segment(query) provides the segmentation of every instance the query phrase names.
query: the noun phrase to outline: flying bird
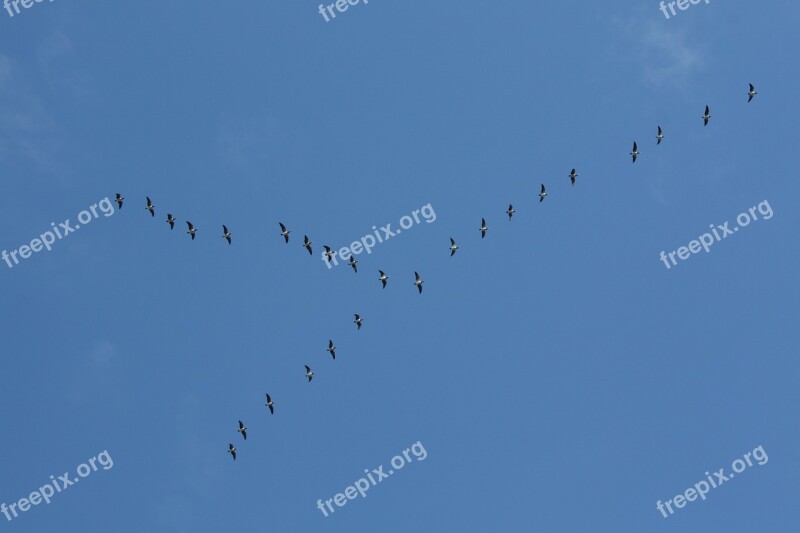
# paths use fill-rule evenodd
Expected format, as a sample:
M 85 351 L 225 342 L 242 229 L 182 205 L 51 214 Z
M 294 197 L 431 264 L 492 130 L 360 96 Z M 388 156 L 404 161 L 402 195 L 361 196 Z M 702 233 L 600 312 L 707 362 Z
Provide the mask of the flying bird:
M 708 123 L 710 118 L 711 118 L 710 109 L 708 105 L 706 105 L 704 115 L 700 118 L 703 118 L 705 127 Z
M 223 224 L 223 236 L 227 241 L 230 246 L 231 242 L 231 238 L 232 234 L 231 233 L 228 229 L 226 225 Z
M 541 190 L 539 194 L 540 199 L 540 203 L 543 201 L 548 194 L 545 189 L 545 187 L 543 183 L 541 186 Z
M 232 443 L 229 443 L 229 447 L 227 451 L 231 454 L 234 461 L 236 460 L 236 456 L 237 450 Z
M 273 406 L 274 404 L 269 394 L 267 392 L 266 397 L 266 402 L 265 407 L 266 405 L 269 409 L 271 414 L 274 414 L 274 408 Z
M 751 83 L 749 84 L 748 99 L 748 103 L 758 94 L 753 84 Z
M 415 272 L 415 280 L 414 285 L 417 287 L 420 294 L 422 293 L 423 285 L 424 282 L 417 272 Z
M 238 432 L 241 433 L 245 441 L 247 438 L 246 430 L 249 429 L 244 425 L 242 421 L 240 419 L 239 423 L 239 427 Z
M 155 207 L 152 203 L 149 197 L 146 197 L 146 209 L 150 212 L 151 216 L 155 217 L 154 216 L 154 207 Z
M 308 238 L 307 236 L 304 236 L 304 243 L 302 244 L 308 251 L 311 256 L 312 254 L 312 249 L 311 245 L 312 243 Z
M 516 211 L 513 207 L 512 203 L 511 205 L 510 203 L 506 212 L 510 221 Z
M 657 145 L 660 145 L 664 137 L 662 129 L 659 125 L 658 127 L 657 138 Z
M 327 351 L 331 354 L 334 361 L 336 356 L 335 351 L 336 348 L 332 340 L 329 340 L 329 345 L 327 349 Z
M 455 254 L 459 247 L 458 246 L 453 238 L 451 236 L 450 240 L 451 242 L 450 249 L 451 253 L 451 257 Z
M 166 222 L 170 225 L 171 230 L 174 229 L 174 224 L 176 220 L 173 216 L 173 215 L 168 213 Z
M 379 281 L 381 281 L 383 289 L 387 286 L 388 277 L 383 271 L 379 270 L 380 278 L 379 276 Z
M 358 273 L 357 272 L 357 264 L 358 262 L 353 258 L 355 257 L 351 255 L 349 259 L 349 265 L 353 268 L 354 272 Z
M 637 158 L 640 153 L 638 150 L 637 142 L 636 144 L 635 140 L 633 144 L 633 149 L 631 153 L 630 154 L 632 157 L 632 162 L 635 163 Z
M 354 322 L 357 326 L 357 330 L 360 330 L 362 325 L 363 319 L 359 314 L 354 314 L 355 320 L 354 318 Z
M 575 171 L 577 170 L 573 168 L 570 173 L 569 176 L 569 177 L 571 181 L 571 186 L 573 186 L 574 188 L 575 181 L 579 174 Z
M 323 246 L 325 250 L 325 255 L 327 259 L 329 263 L 333 258 L 334 254 L 335 254 L 329 246 L 325 245 Z
M 292 232 L 286 228 L 283 223 L 279 222 L 279 225 L 281 229 L 281 233 L 280 235 L 284 237 L 285 241 L 285 243 L 288 243 L 289 239 L 289 234 Z
M 482 218 L 482 223 L 480 228 L 479 229 L 480 233 L 481 231 L 481 238 L 483 239 L 485 236 L 486 232 L 488 229 L 484 218 Z
M 187 221 L 188 230 L 187 233 L 191 235 L 191 239 L 194 240 L 197 229 L 198 228 L 195 228 L 191 222 Z
M 122 194 L 116 193 L 115 198 L 116 196 L 116 201 L 118 205 L 119 209 L 121 209 L 123 205 L 123 201 L 126 199 L 121 195 Z
M 305 365 L 306 372 L 306 376 L 308 380 L 308 382 L 311 382 L 312 378 L 313 378 L 314 374 L 311 370 L 311 368 L 307 365 Z

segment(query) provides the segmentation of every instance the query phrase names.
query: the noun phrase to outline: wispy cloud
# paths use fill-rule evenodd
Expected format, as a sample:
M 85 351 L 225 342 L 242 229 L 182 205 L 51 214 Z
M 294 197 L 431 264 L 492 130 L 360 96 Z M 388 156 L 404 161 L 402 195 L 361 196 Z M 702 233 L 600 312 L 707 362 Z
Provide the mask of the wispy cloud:
M 645 81 L 654 85 L 672 84 L 680 87 L 693 74 L 701 69 L 705 63 L 699 43 L 690 43 L 687 32 L 677 27 L 671 28 L 651 21 L 643 28 L 640 42 L 643 46 L 644 71 Z

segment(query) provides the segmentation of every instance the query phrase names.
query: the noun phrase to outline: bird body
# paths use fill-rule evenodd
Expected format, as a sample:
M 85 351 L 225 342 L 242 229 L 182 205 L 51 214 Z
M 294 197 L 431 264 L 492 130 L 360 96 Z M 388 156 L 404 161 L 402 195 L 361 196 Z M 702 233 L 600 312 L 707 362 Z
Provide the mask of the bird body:
M 168 213 L 167 216 L 167 222 L 170 226 L 171 230 L 174 229 L 174 224 L 176 220 L 173 216 L 173 215 Z
M 541 190 L 539 194 L 540 199 L 540 203 L 543 201 L 548 194 L 546 191 L 544 184 L 541 185 Z
M 479 229 L 479 230 L 481 233 L 481 238 L 484 238 L 487 230 L 488 230 L 488 227 L 487 226 L 484 218 L 482 218 L 482 221 L 481 226 Z
M 329 345 L 327 349 L 327 350 L 331 355 L 334 360 L 335 360 L 336 356 L 335 350 L 336 348 L 332 340 L 329 340 Z
M 239 427 L 238 432 L 241 433 L 245 441 L 247 439 L 247 435 L 246 432 L 248 428 L 244 425 L 242 421 L 241 420 L 237 423 L 239 423 Z
M 354 322 L 357 326 L 357 330 L 360 330 L 362 325 L 363 319 L 359 314 L 354 314 Z
M 510 221 L 516 211 L 513 207 L 512 203 L 511 205 L 510 203 L 506 212 Z
M 387 284 L 388 278 L 388 277 L 383 271 L 379 270 L 379 280 L 382 284 L 382 288 L 385 288 Z
M 117 193 L 116 193 L 115 197 L 115 201 L 117 202 L 119 210 L 120 209 L 123 207 L 123 203 L 125 199 L 121 194 Z
M 314 375 L 314 373 L 313 373 L 308 365 L 305 365 L 306 372 L 306 376 L 308 380 L 310 383 Z
M 283 223 L 279 222 L 279 225 L 281 229 L 281 233 L 280 235 L 284 237 L 285 241 L 285 243 L 288 243 L 289 239 L 289 234 L 292 232 L 286 228 Z
M 662 129 L 659 125 L 658 127 L 657 138 L 657 145 L 660 145 L 661 141 L 663 140 L 664 136 Z
M 634 140 L 633 146 L 633 150 L 629 153 L 632 157 L 632 162 L 635 163 L 640 152 L 639 152 L 637 143 Z
M 415 272 L 415 280 L 414 285 L 417 287 L 420 294 L 422 293 L 423 285 L 424 282 L 417 272 Z
M 192 223 L 188 221 L 187 222 L 188 229 L 187 233 L 190 234 L 192 240 L 194 240 L 198 228 L 194 227 Z
M 451 253 L 451 257 L 454 255 L 459 248 L 454 239 L 452 237 L 450 238 L 451 244 L 450 249 Z
M 150 213 L 152 218 L 153 216 L 154 218 L 154 207 L 155 207 L 152 203 L 150 198 L 146 196 L 146 208 Z
M 227 226 L 223 224 L 223 235 L 222 235 L 227 241 L 230 246 L 231 243 L 231 239 L 232 233 L 228 230 Z
M 711 117 L 709 105 L 706 105 L 704 115 L 700 118 L 703 118 L 704 122 L 704 126 L 707 126 Z
M 271 414 L 274 414 L 274 405 L 273 401 L 268 393 L 266 395 L 266 402 L 268 402 L 264 405 L 269 408 Z

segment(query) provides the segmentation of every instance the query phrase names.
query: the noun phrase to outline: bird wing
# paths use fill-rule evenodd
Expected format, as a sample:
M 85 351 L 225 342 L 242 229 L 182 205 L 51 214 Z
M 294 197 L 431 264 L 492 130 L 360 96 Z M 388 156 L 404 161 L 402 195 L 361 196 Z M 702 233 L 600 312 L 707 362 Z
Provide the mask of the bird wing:
M 280 228 L 281 226 L 281 231 L 284 232 L 286 231 L 286 227 L 280 222 L 279 223 Z

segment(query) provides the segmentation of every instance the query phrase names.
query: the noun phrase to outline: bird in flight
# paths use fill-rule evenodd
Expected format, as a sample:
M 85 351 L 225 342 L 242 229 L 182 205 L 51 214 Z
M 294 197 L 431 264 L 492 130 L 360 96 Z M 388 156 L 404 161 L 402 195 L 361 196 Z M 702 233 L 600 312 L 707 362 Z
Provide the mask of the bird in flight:
M 571 181 L 571 186 L 573 186 L 574 188 L 575 181 L 578 176 L 578 173 L 575 171 L 577 170 L 573 168 L 570 173 L 569 176 L 569 177 Z
M 242 421 L 241 420 L 237 423 L 239 423 L 239 427 L 238 432 L 242 434 L 242 435 L 245 441 L 247 437 L 246 431 L 248 428 L 244 425 Z
M 197 229 L 198 228 L 195 228 L 191 222 L 187 221 L 188 230 L 187 233 L 191 235 L 191 239 L 194 240 Z
M 708 123 L 710 118 L 711 118 L 710 109 L 708 105 L 706 105 L 704 115 L 700 118 L 703 118 L 705 127 Z
M 357 330 L 360 330 L 362 325 L 363 319 L 359 314 L 354 314 L 354 322 L 357 326 Z
M 154 216 L 154 206 L 149 197 L 146 197 L 146 209 L 150 212 L 151 216 L 155 217 Z
M 488 229 L 484 218 L 482 218 L 482 223 L 480 228 L 479 229 L 480 233 L 481 231 L 481 238 L 483 239 L 485 236 L 486 232 Z
M 123 201 L 126 199 L 121 195 L 122 194 L 116 193 L 115 198 L 116 196 L 116 201 L 118 205 L 119 209 L 121 209 L 123 205 Z
M 173 215 L 168 213 L 166 222 L 169 224 L 171 229 L 174 229 L 174 224 L 176 220 L 173 216 Z
M 638 150 L 637 142 L 636 144 L 635 140 L 633 144 L 633 149 L 631 153 L 630 154 L 632 157 L 632 162 L 635 163 L 637 158 L 640 153 Z
M 749 84 L 748 99 L 748 103 L 758 94 L 753 84 L 751 83 Z
M 329 246 L 325 245 L 324 244 L 325 254 L 325 255 L 329 263 L 333 258 L 334 254 L 335 254 Z
M 355 257 L 351 255 L 349 259 L 349 265 L 353 268 L 354 272 L 358 273 L 357 272 L 357 264 L 358 262 L 353 258 Z
M 657 140 L 657 145 L 660 145 L 664 137 L 664 135 L 661 127 L 659 126 L 658 125 Z
M 308 251 L 311 256 L 312 252 L 312 248 L 311 245 L 312 243 L 307 236 L 304 236 L 304 243 L 302 244 Z
M 418 289 L 418 290 L 421 295 L 423 288 L 423 284 L 424 282 L 417 272 L 415 272 L 415 280 L 414 284 Z
M 379 270 L 379 281 L 381 281 L 383 289 L 387 286 L 388 277 L 383 271 Z
M 274 409 L 273 405 L 274 405 L 273 401 L 268 393 L 266 395 L 266 402 L 265 407 L 266 405 L 269 409 L 271 414 L 274 414 Z
M 230 246 L 231 243 L 231 238 L 232 234 L 231 233 L 228 229 L 226 225 L 223 224 L 223 235 L 222 235 L 227 241 Z
M 506 212 L 510 221 L 516 211 L 513 207 L 512 203 L 511 205 L 510 203 Z
M 451 236 L 450 240 L 451 242 L 450 249 L 451 253 L 451 257 L 455 254 L 459 247 L 458 246 L 453 238 Z
M 229 443 L 228 453 L 230 453 L 234 461 L 236 460 L 236 456 L 237 450 L 232 443 Z
M 308 382 L 311 382 L 312 378 L 313 378 L 314 374 L 311 370 L 311 368 L 307 365 L 305 365 L 306 372 L 306 376 L 308 380 Z
M 331 354 L 334 361 L 336 356 L 335 351 L 336 348 L 332 340 L 329 340 L 329 345 L 327 349 L 327 351 Z
M 292 232 L 286 228 L 283 223 L 279 222 L 279 225 L 281 229 L 281 236 L 283 236 L 285 240 L 285 243 L 288 243 L 289 239 L 289 234 Z
M 541 186 L 541 190 L 539 194 L 540 199 L 540 203 L 543 201 L 548 194 L 545 189 L 545 187 L 543 183 Z

